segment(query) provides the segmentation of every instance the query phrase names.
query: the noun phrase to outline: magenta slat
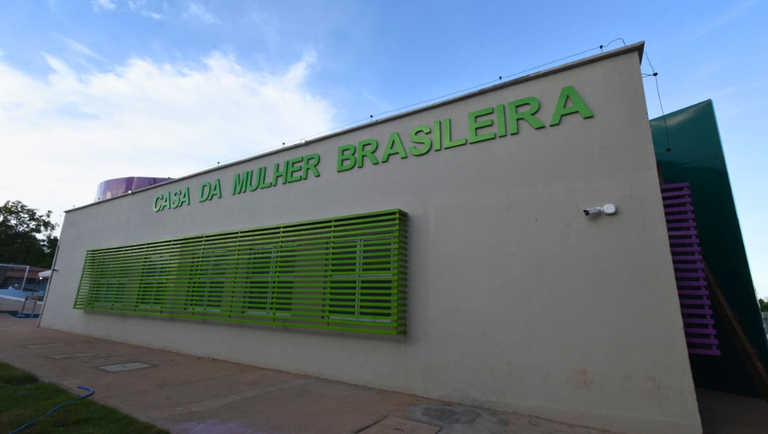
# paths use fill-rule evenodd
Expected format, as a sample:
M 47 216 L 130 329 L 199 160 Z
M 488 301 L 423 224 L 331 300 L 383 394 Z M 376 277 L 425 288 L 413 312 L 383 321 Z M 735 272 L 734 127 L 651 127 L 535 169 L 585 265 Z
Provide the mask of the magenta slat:
M 707 282 L 705 281 L 678 281 L 677 283 L 678 287 L 705 287 L 707 286 Z
M 700 252 L 702 248 L 698 247 L 675 247 L 670 249 L 673 254 L 676 253 L 687 253 Z
M 666 221 L 667 220 L 688 220 L 693 219 L 695 218 L 695 214 L 691 213 L 687 213 L 685 214 L 677 214 L 665 216 Z
M 672 260 L 675 261 L 701 261 L 702 257 L 698 255 L 694 256 L 672 256 Z
M 697 244 L 699 243 L 699 239 L 694 237 L 693 238 L 683 239 L 671 239 L 669 240 L 670 244 Z
M 662 193 L 662 197 L 669 197 L 686 196 L 691 194 L 690 190 L 686 189 L 682 189 L 684 190 L 669 191 Z
M 695 299 L 680 299 L 680 304 L 683 305 L 695 306 L 704 305 L 708 306 L 711 305 L 711 301 L 707 299 L 703 300 Z
M 703 324 L 714 325 L 715 321 L 711 319 L 693 318 L 683 318 L 683 322 L 687 324 Z
M 688 212 L 692 212 L 694 210 L 692 206 L 684 206 L 680 207 L 674 207 L 666 208 L 665 206 L 665 214 L 668 213 Z
M 700 315 L 712 315 L 713 312 L 708 308 L 700 309 L 683 308 L 681 311 L 683 314 Z
M 708 296 L 709 294 L 707 290 L 706 289 L 704 290 L 678 290 L 678 295 L 685 296 Z
M 673 261 L 700 261 L 704 258 L 703 257 L 699 255 L 688 256 L 684 255 L 674 255 L 673 257 Z
M 687 333 L 701 334 L 708 335 L 715 335 L 716 333 L 717 332 L 713 329 L 709 328 L 684 328 L 684 331 Z
M 691 343 L 716 345 L 720 342 L 717 339 L 713 338 L 705 338 L 687 337 L 686 340 Z
M 699 233 L 695 230 L 684 230 L 680 231 L 669 231 L 668 234 L 670 237 L 673 236 L 693 236 L 698 234 Z
M 673 264 L 673 268 L 676 269 L 699 269 L 703 270 L 703 264 L 699 263 L 700 264 Z
M 720 351 L 716 349 L 709 349 L 693 348 L 689 348 L 689 353 L 696 354 L 708 355 L 719 356 L 721 355 Z
M 696 223 L 694 222 L 682 222 L 680 223 L 668 223 L 667 226 L 669 228 L 673 228 L 677 229 L 682 228 L 692 228 L 696 227 Z
M 699 272 L 692 272 L 694 273 L 688 272 L 679 272 L 674 275 L 678 278 L 704 278 L 707 276 L 703 273 Z
M 685 188 L 690 187 L 690 183 L 688 182 L 682 182 L 684 183 L 667 184 L 661 185 L 661 190 L 664 191 L 675 189 Z
M 691 200 L 689 197 L 681 199 L 676 199 L 664 200 L 663 203 L 665 205 L 671 205 L 689 203 L 691 202 Z

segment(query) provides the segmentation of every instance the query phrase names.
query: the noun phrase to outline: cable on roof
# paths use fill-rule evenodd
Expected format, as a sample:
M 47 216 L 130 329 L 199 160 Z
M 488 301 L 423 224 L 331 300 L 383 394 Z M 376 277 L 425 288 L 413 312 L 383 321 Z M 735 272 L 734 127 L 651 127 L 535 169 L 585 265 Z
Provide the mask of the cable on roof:
M 577 53 L 547 62 L 527 69 L 510 74 L 500 76 L 496 79 L 448 93 L 443 95 L 423 100 L 393 109 L 370 115 L 366 117 L 317 133 L 305 136 L 301 138 L 284 142 L 285 143 L 294 144 L 303 143 L 308 139 L 320 137 L 342 129 L 348 127 L 367 121 L 371 122 L 375 119 L 381 116 L 398 112 L 414 107 L 444 99 L 454 95 L 466 92 L 494 84 L 498 84 L 510 78 L 559 62 L 597 50 L 602 50 L 614 42 L 621 41 L 626 47 L 626 43 L 623 38 L 616 38 L 604 45 L 600 45 Z M 282 148 L 279 146 L 256 153 L 244 155 L 240 157 L 225 161 L 224 164 L 258 156 Z M 209 169 L 216 166 L 207 166 L 207 167 L 180 175 L 179 178 Z
M 617 38 L 610 41 L 610 42 L 604 45 L 600 45 L 599 47 L 601 50 L 602 53 L 603 48 L 606 48 L 612 43 L 619 40 L 623 43 L 623 47 L 627 45 L 623 38 Z
M 662 114 L 662 118 L 664 123 L 666 142 L 665 154 L 663 159 L 659 166 L 663 165 L 666 161 L 672 149 L 670 146 L 669 132 L 667 123 L 666 116 L 663 106 L 659 88 L 658 79 L 658 73 L 653 66 L 647 51 L 645 51 L 644 54 L 652 71 L 652 74 L 644 74 L 644 78 L 650 76 L 654 77 L 658 100 Z

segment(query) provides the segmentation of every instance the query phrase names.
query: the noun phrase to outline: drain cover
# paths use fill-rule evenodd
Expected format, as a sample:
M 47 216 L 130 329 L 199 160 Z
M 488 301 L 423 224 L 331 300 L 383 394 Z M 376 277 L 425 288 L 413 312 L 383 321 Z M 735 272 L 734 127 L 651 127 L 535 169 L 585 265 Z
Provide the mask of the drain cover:
M 128 362 L 130 363 L 125 363 L 110 365 L 100 366 L 99 368 L 105 371 L 114 373 L 119 372 L 142 369 L 151 367 L 153 366 L 142 362 Z
M 32 349 L 36 349 L 52 347 L 63 346 L 65 345 L 62 343 L 55 342 L 53 343 L 44 343 L 28 345 L 25 347 Z
M 89 357 L 95 356 L 95 354 L 89 353 L 68 353 L 70 354 L 66 354 L 52 355 L 48 357 L 50 357 L 57 360 L 66 359 Z
M 357 432 L 360 434 L 434 434 L 441 430 L 441 427 L 412 421 L 392 416 L 388 416 L 375 424 L 360 431 Z

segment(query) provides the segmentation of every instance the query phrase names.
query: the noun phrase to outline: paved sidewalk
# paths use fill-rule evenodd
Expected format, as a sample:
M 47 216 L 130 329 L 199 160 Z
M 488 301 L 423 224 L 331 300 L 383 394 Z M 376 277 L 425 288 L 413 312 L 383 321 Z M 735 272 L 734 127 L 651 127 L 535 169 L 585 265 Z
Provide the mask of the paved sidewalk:
M 74 392 L 79 384 L 96 390 L 94 399 L 130 415 L 168 429 L 175 434 L 221 434 L 356 433 L 389 415 L 441 427 L 440 434 L 483 433 L 549 434 L 595 434 L 607 431 L 584 428 L 521 415 L 467 407 L 399 393 L 389 392 L 327 380 L 126 344 L 56 331 L 36 328 L 36 319 L 18 319 L 4 313 L 0 317 L 0 360 L 31 372 L 44 381 L 53 382 Z M 142 369 L 112 373 L 101 370 L 100 366 L 122 364 L 141 361 L 152 366 Z M 418 430 L 390 431 L 368 429 L 361 434 L 388 432 L 405 434 L 427 432 Z M 0 310 L 14 310 L 15 303 L 1 300 Z
M 346 433 L 375 434 L 389 433 L 410 434 L 435 433 L 435 429 L 407 426 L 409 420 L 441 428 L 440 434 L 594 434 L 606 431 L 568 425 L 533 417 L 464 406 L 398 393 L 379 390 L 332 381 L 165 351 L 56 331 L 36 328 L 37 319 L 20 319 L 0 312 L 0 360 L 32 372 L 44 381 L 53 382 L 78 394 L 76 387 L 80 385 L 95 388 L 94 399 L 130 415 L 168 429 L 175 434 L 283 434 Z M 698 391 L 698 397 L 706 434 L 735 434 L 768 433 L 768 404 L 764 401 L 708 391 Z M 112 373 L 101 370 L 100 366 L 127 364 L 140 361 L 151 366 L 146 368 Z M 0 298 L 0 311 L 19 310 L 20 302 Z M 385 422 L 401 423 L 402 431 L 384 428 Z M 365 429 L 388 416 L 406 419 L 385 421 Z

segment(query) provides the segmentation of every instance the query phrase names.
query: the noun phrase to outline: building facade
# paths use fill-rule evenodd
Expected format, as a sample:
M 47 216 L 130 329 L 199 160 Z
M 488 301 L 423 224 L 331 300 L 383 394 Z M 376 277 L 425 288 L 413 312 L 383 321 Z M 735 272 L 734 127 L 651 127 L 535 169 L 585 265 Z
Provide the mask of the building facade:
M 640 69 L 643 44 L 635 44 L 342 132 L 69 211 L 62 229 L 59 254 L 41 323 L 45 327 L 326 378 L 629 433 L 701 433 L 701 427 L 685 340 Z M 615 204 L 616 214 L 586 215 L 584 210 Z

